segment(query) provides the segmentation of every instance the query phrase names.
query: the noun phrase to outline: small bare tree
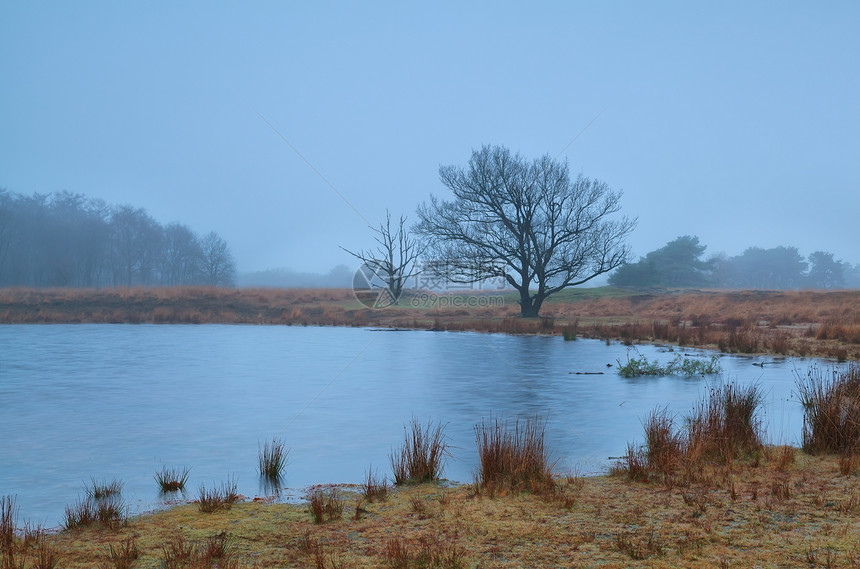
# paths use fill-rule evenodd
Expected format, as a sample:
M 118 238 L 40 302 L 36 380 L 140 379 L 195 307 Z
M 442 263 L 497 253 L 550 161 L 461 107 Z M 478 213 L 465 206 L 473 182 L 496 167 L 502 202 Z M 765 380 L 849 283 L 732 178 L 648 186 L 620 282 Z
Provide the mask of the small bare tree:
M 373 276 L 381 280 L 386 288 L 392 304 L 397 302 L 409 278 L 416 276 L 421 272 L 417 262 L 424 249 L 423 243 L 410 234 L 406 226 L 406 217 L 402 216 L 393 228 L 390 211 L 386 210 L 386 221 L 377 228 L 370 227 L 375 234 L 374 238 L 377 244 L 375 249 L 354 252 L 341 246 L 341 248 L 361 261 Z

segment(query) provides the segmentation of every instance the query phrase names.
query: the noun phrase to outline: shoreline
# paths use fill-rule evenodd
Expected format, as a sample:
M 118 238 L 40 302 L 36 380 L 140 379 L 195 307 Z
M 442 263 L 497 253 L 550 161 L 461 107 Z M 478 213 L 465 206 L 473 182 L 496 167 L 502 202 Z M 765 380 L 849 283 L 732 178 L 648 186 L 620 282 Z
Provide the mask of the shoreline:
M 424 483 L 393 488 L 386 500 L 366 501 L 359 486 L 326 485 L 312 488 L 327 493 L 338 487 L 342 512 L 331 520 L 315 524 L 307 502 L 296 504 L 270 503 L 263 499 L 245 501 L 212 513 L 202 513 L 195 503 L 173 505 L 164 510 L 131 518 L 126 525 L 112 529 L 90 526 L 49 535 L 45 539 L 58 550 L 65 568 L 104 566 L 110 548 L 133 539 L 140 554 L 133 567 L 156 567 L 170 541 L 181 535 L 186 542 L 202 544 L 215 535 L 227 536 L 235 567 L 394 567 L 392 544 L 397 542 L 416 556 L 423 551 L 440 562 L 426 566 L 503 568 L 548 566 L 655 567 L 774 567 L 815 565 L 809 558 L 853 567 L 860 530 L 855 520 L 858 510 L 857 470 L 841 475 L 837 456 L 811 456 L 796 449 L 786 452 L 783 447 L 767 447 L 759 462 L 708 467 L 696 481 L 676 486 L 658 482 L 636 482 L 615 474 L 559 477 L 559 491 L 550 496 L 528 493 L 490 493 L 471 484 Z
M 672 291 L 640 293 L 606 287 L 598 289 L 569 289 L 546 301 L 541 319 L 518 319 L 515 296 L 508 292 L 500 294 L 502 306 L 416 307 L 397 305 L 379 310 L 362 307 L 349 289 L 220 289 L 201 287 L 174 288 L 64 289 L 0 289 L 0 324 L 47 323 L 262 324 L 267 325 L 372 327 L 394 329 L 560 335 L 570 339 L 583 337 L 627 343 L 659 343 L 716 350 L 723 353 L 823 357 L 840 361 L 860 360 L 860 291 Z M 453 294 L 453 298 L 484 298 L 486 294 Z

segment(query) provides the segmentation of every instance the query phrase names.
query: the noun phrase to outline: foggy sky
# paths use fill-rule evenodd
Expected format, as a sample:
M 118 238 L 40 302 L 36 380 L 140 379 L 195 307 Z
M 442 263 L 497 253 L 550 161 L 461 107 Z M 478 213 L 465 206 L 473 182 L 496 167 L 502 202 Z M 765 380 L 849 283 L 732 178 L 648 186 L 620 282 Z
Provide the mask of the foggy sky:
M 858 70 L 860 5 L 855 2 L 662 3 L 544 2 L 535 6 L 522 3 L 337 3 L 257 2 L 250 6 L 201 3 L 3 2 L 0 13 L 0 187 L 23 194 L 66 190 L 147 209 L 161 224 L 179 220 L 201 234 L 214 229 L 231 244 L 240 272 L 285 267 L 324 273 L 338 263 L 357 265 L 338 245 L 363 249 L 373 244 L 366 224 L 382 221 L 386 209 L 415 218 L 414 208 L 432 194 L 448 197 L 438 178 L 439 164 L 466 164 L 472 151 L 484 144 L 501 144 L 531 159 L 547 153 L 569 161 L 571 169 L 623 190 L 623 212 L 640 220 L 629 241 L 638 257 L 683 234 L 697 235 L 712 253 L 740 254 L 747 246 L 798 246 L 802 255 L 824 249 L 851 263 L 859 262 L 857 220 L 860 209 L 860 74 Z

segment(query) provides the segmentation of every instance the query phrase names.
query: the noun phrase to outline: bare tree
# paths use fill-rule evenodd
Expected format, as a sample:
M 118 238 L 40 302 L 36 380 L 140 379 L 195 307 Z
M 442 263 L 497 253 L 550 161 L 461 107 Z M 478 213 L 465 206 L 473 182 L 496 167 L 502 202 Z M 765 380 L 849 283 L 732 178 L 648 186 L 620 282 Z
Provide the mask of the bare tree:
M 623 241 L 635 225 L 635 220 L 614 217 L 620 210 L 621 192 L 612 191 L 606 184 L 580 175 L 571 182 L 567 165 L 546 156 L 531 162 L 501 146 L 484 146 L 481 150 L 473 152 L 467 168 L 452 166 L 440 167 L 440 180 L 454 195 L 452 202 L 431 197 L 430 203 L 418 206 L 419 223 L 415 230 L 430 240 L 430 255 L 433 259 L 436 272 L 455 282 L 466 283 L 501 277 L 520 293 L 521 317 L 537 317 L 546 297 L 566 288 L 578 285 L 618 267 L 628 259 L 629 249 Z
M 406 217 L 401 216 L 396 226 L 392 228 L 391 213 L 386 209 L 386 221 L 377 228 L 370 227 L 375 234 L 374 238 L 377 244 L 376 249 L 354 252 L 341 246 L 342 249 L 362 261 L 365 267 L 377 278 L 383 282 L 392 303 L 397 303 L 408 279 L 420 274 L 420 270 L 416 262 L 422 253 L 424 248 L 421 242 L 408 232 L 406 225 Z
M 201 240 L 200 245 L 202 252 L 201 267 L 204 283 L 213 286 L 233 286 L 235 282 L 236 270 L 235 263 L 226 241 L 214 232 L 208 232 Z

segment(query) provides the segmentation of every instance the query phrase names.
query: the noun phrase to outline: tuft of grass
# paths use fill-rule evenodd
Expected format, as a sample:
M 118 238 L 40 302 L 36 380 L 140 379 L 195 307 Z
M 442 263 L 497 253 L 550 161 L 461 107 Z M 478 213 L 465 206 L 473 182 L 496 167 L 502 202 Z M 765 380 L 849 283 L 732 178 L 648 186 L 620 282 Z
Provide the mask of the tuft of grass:
M 386 501 L 390 488 L 387 478 L 384 475 L 380 480 L 375 473 L 371 465 L 368 471 L 366 480 L 362 485 L 363 494 L 366 500 L 370 503 L 377 501 Z
M 131 537 L 123 540 L 114 548 L 114 544 L 109 544 L 106 561 L 101 565 L 102 569 L 131 569 L 135 561 L 140 557 L 141 553 L 137 545 L 135 537 Z
M 806 379 L 798 378 L 796 382 L 800 401 L 803 407 L 804 416 L 802 434 L 802 446 L 805 451 L 815 454 L 829 453 L 854 454 L 860 449 L 860 365 L 855 364 L 843 371 L 833 370 L 829 376 L 818 367 L 811 367 L 808 371 Z
M 577 341 L 578 325 L 578 319 L 572 323 L 569 324 L 562 329 L 562 336 L 565 341 Z
M 208 537 L 201 542 L 188 541 L 181 533 L 175 535 L 161 546 L 162 556 L 161 568 L 166 569 L 210 569 L 214 567 L 221 569 L 239 569 L 238 560 L 234 558 L 232 547 L 225 531 Z
M 30 569 L 54 569 L 59 561 L 58 551 L 47 541 L 45 532 L 41 526 L 30 527 L 29 522 L 25 522 L 23 536 L 16 535 L 18 509 L 15 498 L 10 495 L 0 496 L 0 569 L 25 569 L 28 565 L 28 558 L 32 558 L 29 563 Z
M 319 524 L 331 521 L 340 520 L 346 503 L 341 498 L 339 493 L 336 488 L 332 488 L 328 491 L 316 490 L 311 493 L 309 497 L 309 510 L 313 518 L 315 523 Z
M 208 513 L 230 509 L 232 505 L 240 500 L 240 496 L 237 492 L 237 482 L 235 478 L 231 478 L 226 482 L 222 483 L 220 487 L 213 487 L 207 490 L 204 484 L 201 484 L 198 491 L 198 507 L 201 512 Z
M 66 530 L 83 527 L 97 523 L 106 528 L 114 529 L 127 523 L 127 508 L 121 496 L 121 492 L 123 485 L 122 481 L 115 479 L 109 482 L 105 481 L 101 482 L 91 479 L 90 485 L 83 485 L 87 497 L 83 500 L 78 500 L 75 504 L 65 507 L 63 525 Z
M 389 456 L 396 484 L 429 482 L 441 479 L 445 459 L 449 454 L 443 425 L 439 422 L 434 426 L 432 421 L 423 427 L 417 419 L 413 419 L 408 428 L 404 426 L 404 442 L 400 449 Z
M 187 466 L 181 469 L 169 468 L 163 465 L 161 470 L 155 473 L 155 479 L 162 493 L 167 493 L 180 491 L 184 491 L 189 476 L 190 470 Z
M 69 530 L 90 525 L 96 520 L 94 504 L 91 500 L 87 499 L 82 501 L 80 500 L 73 505 L 65 507 L 63 525 L 64 529 Z
M 284 441 L 274 436 L 271 441 L 267 441 L 258 453 L 258 468 L 260 475 L 273 481 L 279 480 L 283 473 L 286 467 L 289 450 L 286 449 Z
M 115 479 L 108 481 L 97 481 L 92 477 L 90 484 L 84 486 L 85 493 L 90 498 L 96 500 L 101 500 L 120 495 L 124 484 L 121 480 Z
M 643 423 L 645 434 L 645 444 L 640 448 L 628 443 L 627 454 L 621 457 L 611 473 L 624 475 L 633 480 L 648 482 L 656 477 L 671 485 L 676 482 L 674 475 L 679 468 L 684 467 L 688 475 L 692 474 L 707 461 L 719 461 L 730 466 L 736 458 L 758 458 L 763 449 L 761 421 L 757 417 L 764 397 L 756 384 L 743 387 L 731 384 L 709 389 L 709 394 L 695 405 L 691 414 L 686 417 L 683 429 L 676 429 L 673 416 L 669 414 L 667 408 L 658 408 L 652 411 Z M 771 454 L 776 460 L 777 470 L 786 471 L 795 457 L 791 449 Z
M 685 441 L 683 435 L 675 429 L 674 418 L 668 411 L 668 407 L 663 409 L 657 408 L 652 411 L 643 423 L 645 434 L 645 457 L 648 469 L 655 470 L 659 473 L 665 475 L 673 472 L 682 465 L 685 452 Z M 628 448 L 628 457 L 631 452 Z
M 523 423 L 518 419 L 511 428 L 507 422 L 497 419 L 492 422 L 483 421 L 480 425 L 475 425 L 476 439 L 479 456 L 478 487 L 492 491 L 527 491 L 535 493 L 543 493 L 553 488 L 552 468 L 544 444 L 545 422 L 541 417 L 536 416 L 527 420 Z
M 762 449 L 762 429 L 758 414 L 764 399 L 761 389 L 755 384 L 742 387 L 735 384 L 727 384 L 710 389 L 709 394 L 699 402 L 687 419 L 688 459 L 706 458 L 727 461 L 755 454 Z
M 420 539 L 417 544 L 410 545 L 405 539 L 397 536 L 388 540 L 383 551 L 383 557 L 385 561 L 385 567 L 391 569 L 430 568 L 463 569 L 468 566 L 465 551 L 455 542 L 447 542 L 437 537 L 429 537 Z
M 664 554 L 662 542 L 659 537 L 653 529 L 652 529 L 644 536 L 626 531 L 621 531 L 615 535 L 615 543 L 617 548 L 628 555 L 632 560 L 643 560 L 653 556 L 661 556 Z
M 10 495 L 5 495 L 0 498 L 0 567 L 5 567 L 7 560 L 14 561 L 15 541 L 15 533 L 18 510 L 15 498 Z

